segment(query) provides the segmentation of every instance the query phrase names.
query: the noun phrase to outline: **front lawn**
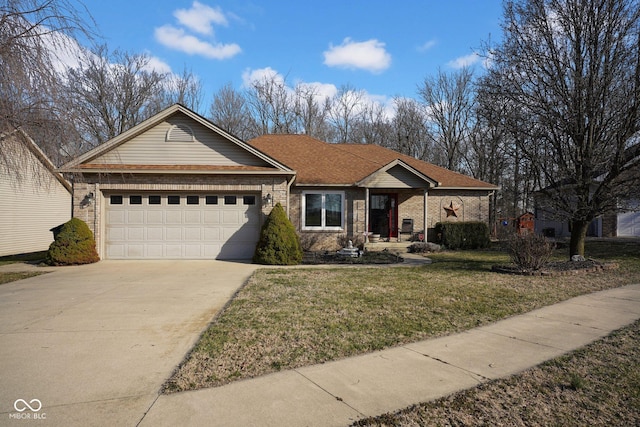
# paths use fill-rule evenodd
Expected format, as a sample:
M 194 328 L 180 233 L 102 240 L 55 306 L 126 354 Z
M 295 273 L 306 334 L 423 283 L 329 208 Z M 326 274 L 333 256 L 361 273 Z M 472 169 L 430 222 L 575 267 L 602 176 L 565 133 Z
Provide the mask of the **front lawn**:
M 508 255 L 499 251 L 461 251 L 432 254 L 433 264 L 421 267 L 397 267 L 314 269 L 259 269 L 229 305 L 212 323 L 185 361 L 165 386 L 165 392 L 171 392 L 222 385 L 235 380 L 369 352 L 406 343 L 458 332 L 590 292 L 640 282 L 640 244 L 636 242 L 588 242 L 586 255 L 605 261 L 618 261 L 619 269 L 597 273 L 563 276 L 510 276 L 490 271 L 492 265 L 508 263 Z M 558 257 L 565 258 L 566 248 Z
M 433 401 L 415 405 L 399 411 L 357 421 L 353 426 L 366 427 L 419 426 L 485 426 L 492 425 L 515 426 L 557 426 L 572 427 L 595 426 L 640 426 L 640 345 L 640 320 L 635 323 L 587 346 L 516 375 L 486 383 Z

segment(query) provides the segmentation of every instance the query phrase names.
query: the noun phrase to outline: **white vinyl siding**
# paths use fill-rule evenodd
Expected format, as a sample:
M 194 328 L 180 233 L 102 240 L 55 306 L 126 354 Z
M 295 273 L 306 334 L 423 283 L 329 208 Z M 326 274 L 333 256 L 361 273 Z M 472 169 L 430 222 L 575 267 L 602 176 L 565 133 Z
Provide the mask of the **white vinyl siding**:
M 236 194 L 200 194 L 196 193 L 162 194 L 158 193 L 148 194 L 138 192 L 129 194 L 117 193 L 105 195 L 106 215 L 106 258 L 111 259 L 248 259 L 252 258 L 259 235 L 261 214 L 258 195 Z M 158 205 L 157 196 L 161 197 Z
M 0 167 L 0 256 L 34 252 L 47 250 L 49 246 L 53 241 L 53 235 L 50 229 L 66 222 L 71 218 L 71 193 L 41 164 L 37 158 L 29 153 L 29 157 L 25 161 L 28 165 L 23 168 L 20 178 Z
M 426 187 L 427 183 L 422 179 L 406 169 L 406 168 L 399 166 L 395 166 L 388 170 L 377 174 L 370 179 L 372 180 L 367 181 L 367 187 L 372 188 L 389 188 L 406 189 Z
M 166 165 L 205 165 L 228 166 L 269 166 L 266 162 L 243 148 L 233 143 L 181 114 L 177 114 L 163 122 L 99 157 L 89 162 L 96 164 Z M 179 134 L 186 138 L 184 130 L 188 128 L 194 135 L 193 141 L 186 141 L 172 137 Z

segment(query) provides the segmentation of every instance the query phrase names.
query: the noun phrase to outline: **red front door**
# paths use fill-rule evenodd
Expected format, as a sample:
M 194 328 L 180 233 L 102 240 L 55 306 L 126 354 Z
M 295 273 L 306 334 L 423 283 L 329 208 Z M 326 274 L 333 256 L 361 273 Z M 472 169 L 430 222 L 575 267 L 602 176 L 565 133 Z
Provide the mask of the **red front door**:
M 383 194 L 374 194 L 370 195 L 370 218 L 369 231 L 374 234 L 379 234 L 383 238 L 388 238 L 397 237 L 398 229 L 398 221 L 397 194 L 393 193 L 387 193 Z

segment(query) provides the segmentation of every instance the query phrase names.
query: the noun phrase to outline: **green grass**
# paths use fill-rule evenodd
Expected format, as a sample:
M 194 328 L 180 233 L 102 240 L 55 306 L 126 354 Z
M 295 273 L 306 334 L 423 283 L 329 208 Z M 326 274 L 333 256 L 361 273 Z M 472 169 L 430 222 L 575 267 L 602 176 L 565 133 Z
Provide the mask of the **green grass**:
M 368 352 L 419 340 L 458 332 L 590 292 L 640 282 L 640 243 L 613 245 L 609 242 L 589 242 L 586 254 L 605 261 L 619 261 L 619 269 L 600 273 L 549 277 L 529 277 L 505 275 L 492 272 L 491 265 L 509 263 L 507 254 L 498 250 L 445 252 L 432 255 L 434 264 L 422 267 L 402 267 L 314 269 L 259 269 L 219 317 L 213 322 L 176 373 L 164 386 L 167 392 L 214 386 L 283 369 L 289 369 Z M 559 251 L 558 258 L 566 260 L 566 255 Z

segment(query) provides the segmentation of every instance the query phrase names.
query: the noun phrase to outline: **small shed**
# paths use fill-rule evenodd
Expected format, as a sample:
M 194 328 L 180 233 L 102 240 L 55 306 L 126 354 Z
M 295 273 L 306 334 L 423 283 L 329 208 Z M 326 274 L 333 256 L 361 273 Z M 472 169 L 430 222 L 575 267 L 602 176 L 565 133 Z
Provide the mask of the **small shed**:
M 535 216 L 532 212 L 528 212 L 519 216 L 516 223 L 517 227 L 517 234 L 522 235 L 533 234 L 535 229 Z

